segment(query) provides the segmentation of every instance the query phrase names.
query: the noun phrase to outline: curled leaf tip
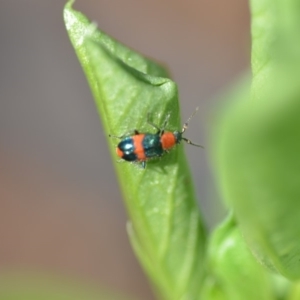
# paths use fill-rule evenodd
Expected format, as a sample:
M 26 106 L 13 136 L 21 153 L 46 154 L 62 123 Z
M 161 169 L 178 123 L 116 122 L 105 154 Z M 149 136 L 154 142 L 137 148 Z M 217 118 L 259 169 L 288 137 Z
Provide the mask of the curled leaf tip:
M 75 2 L 75 0 L 70 0 L 65 4 L 65 8 L 72 8 L 72 7 Z
M 75 0 L 69 0 L 65 5 L 63 13 L 64 18 L 65 22 L 65 23 L 67 30 L 69 30 L 71 29 L 73 25 L 76 21 L 72 12 L 72 5 L 74 4 Z

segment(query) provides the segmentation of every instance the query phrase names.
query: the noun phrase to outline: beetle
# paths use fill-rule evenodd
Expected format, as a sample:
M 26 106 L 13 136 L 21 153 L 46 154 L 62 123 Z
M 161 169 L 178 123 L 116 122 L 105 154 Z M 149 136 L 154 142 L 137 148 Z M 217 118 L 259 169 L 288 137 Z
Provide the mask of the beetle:
M 183 137 L 183 133 L 188 129 L 188 125 L 190 121 L 197 112 L 199 108 L 198 106 L 193 113 L 184 124 L 181 131 L 175 131 L 173 132 L 165 130 L 169 117 L 168 115 L 164 123 L 162 128 L 160 128 L 156 125 L 150 121 L 148 112 L 147 119 L 147 123 L 158 131 L 155 133 L 141 133 L 137 130 L 134 130 L 134 135 L 128 135 L 118 136 L 108 135 L 111 137 L 122 139 L 119 143 L 116 148 L 116 154 L 122 159 L 129 162 L 140 162 L 143 168 L 145 168 L 147 160 L 152 158 L 159 157 L 170 150 L 175 146 L 183 141 L 189 144 L 194 146 L 203 148 L 203 146 L 196 144 L 192 142 L 187 138 Z

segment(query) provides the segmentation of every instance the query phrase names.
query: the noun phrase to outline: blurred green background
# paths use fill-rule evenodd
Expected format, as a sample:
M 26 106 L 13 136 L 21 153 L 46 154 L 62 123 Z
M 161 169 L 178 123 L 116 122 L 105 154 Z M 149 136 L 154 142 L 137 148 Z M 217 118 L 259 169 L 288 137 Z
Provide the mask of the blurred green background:
M 126 216 L 105 140 L 91 94 L 64 27 L 62 15 L 64 1 L 1 0 L 0 5 L 0 235 L 0 275 L 14 271 L 34 272 L 73 279 L 100 289 L 105 288 L 138 299 L 154 299 L 152 292 L 130 248 L 125 229 Z M 249 67 L 250 55 L 249 12 L 247 1 L 230 0 L 226 1 L 152 1 L 116 0 L 78 1 L 73 6 L 96 22 L 101 29 L 132 48 L 167 65 L 179 88 L 182 116 L 185 120 L 196 106 L 200 106 L 200 112 L 190 126 L 188 135 L 193 141 L 205 144 L 205 130 L 210 127 L 212 122 L 209 115 L 215 104 L 211 99 Z M 195 179 L 196 188 L 207 223 L 212 226 L 220 219 L 222 212 L 208 164 L 208 154 L 186 146 Z

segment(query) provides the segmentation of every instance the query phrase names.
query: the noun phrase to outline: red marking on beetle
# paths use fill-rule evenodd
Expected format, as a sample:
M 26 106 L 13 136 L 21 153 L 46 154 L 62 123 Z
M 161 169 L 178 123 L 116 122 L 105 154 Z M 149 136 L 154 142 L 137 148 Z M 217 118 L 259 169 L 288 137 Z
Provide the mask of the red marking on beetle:
M 119 147 L 117 147 L 116 150 L 117 155 L 121 158 L 122 158 L 124 154 L 122 150 L 119 149 Z
M 146 134 L 137 134 L 132 137 L 134 146 L 134 152 L 136 156 L 138 161 L 146 161 L 147 159 L 144 149 L 143 142 L 145 135 Z
M 163 133 L 160 139 L 162 146 L 163 150 L 167 150 L 170 149 L 176 145 L 176 140 L 175 135 L 171 132 L 166 132 L 164 133 Z

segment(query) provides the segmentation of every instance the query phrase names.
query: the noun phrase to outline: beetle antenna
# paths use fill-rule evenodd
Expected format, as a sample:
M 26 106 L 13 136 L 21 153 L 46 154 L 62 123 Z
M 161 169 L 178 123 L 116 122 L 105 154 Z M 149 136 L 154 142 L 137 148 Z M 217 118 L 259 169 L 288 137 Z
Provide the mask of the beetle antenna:
M 170 112 L 166 117 L 166 118 L 163 124 L 162 131 L 164 131 L 167 125 L 170 118 Z
M 195 115 L 198 111 L 199 109 L 199 107 L 196 107 L 196 108 L 192 114 L 184 124 L 182 128 L 181 134 L 182 133 L 184 133 L 188 128 L 189 123 L 191 120 Z
M 193 143 L 193 142 L 186 138 L 182 137 L 182 141 L 183 140 L 187 143 L 194 146 L 204 148 L 204 146 L 197 144 Z

